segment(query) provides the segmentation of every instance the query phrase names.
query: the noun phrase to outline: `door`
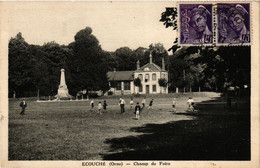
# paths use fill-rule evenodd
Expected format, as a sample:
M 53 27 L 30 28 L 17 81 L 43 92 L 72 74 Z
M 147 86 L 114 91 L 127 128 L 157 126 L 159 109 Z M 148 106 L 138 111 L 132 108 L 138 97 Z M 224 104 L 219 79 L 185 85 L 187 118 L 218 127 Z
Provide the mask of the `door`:
M 146 85 L 146 94 L 149 94 L 149 85 Z

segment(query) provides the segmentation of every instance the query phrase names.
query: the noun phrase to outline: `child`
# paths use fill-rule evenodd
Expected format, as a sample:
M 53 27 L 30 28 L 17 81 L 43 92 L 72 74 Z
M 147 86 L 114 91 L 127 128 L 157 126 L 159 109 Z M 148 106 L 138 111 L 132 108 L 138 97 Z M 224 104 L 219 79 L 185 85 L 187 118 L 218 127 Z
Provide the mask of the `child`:
M 21 110 L 20 115 L 25 115 L 25 109 L 27 106 L 27 104 L 24 98 L 20 104 L 20 105 L 22 109 L 22 112 Z
M 173 112 L 176 113 L 176 98 L 174 98 L 172 102 Z
M 140 118 L 140 117 L 141 108 L 138 101 L 135 108 L 135 112 L 136 118 L 138 121 Z
M 94 108 L 94 103 L 93 99 L 91 99 L 90 106 L 91 106 L 91 110 L 95 109 Z
M 142 109 L 144 109 L 146 103 L 146 99 L 145 97 L 142 101 Z
M 188 104 L 188 108 L 192 111 L 194 111 L 194 101 L 191 96 L 190 98 L 189 96 L 188 102 L 187 100 Z
M 155 99 L 152 99 L 149 104 L 148 110 L 150 109 L 154 109 L 152 108 L 153 100 Z
M 101 110 L 102 106 L 101 102 L 99 102 L 98 107 L 98 111 L 100 115 L 102 114 Z
M 130 108 L 132 109 L 134 104 L 133 99 L 134 98 L 131 98 L 130 103 Z
M 106 111 L 107 104 L 105 99 L 104 101 L 103 106 L 104 111 L 105 110 Z

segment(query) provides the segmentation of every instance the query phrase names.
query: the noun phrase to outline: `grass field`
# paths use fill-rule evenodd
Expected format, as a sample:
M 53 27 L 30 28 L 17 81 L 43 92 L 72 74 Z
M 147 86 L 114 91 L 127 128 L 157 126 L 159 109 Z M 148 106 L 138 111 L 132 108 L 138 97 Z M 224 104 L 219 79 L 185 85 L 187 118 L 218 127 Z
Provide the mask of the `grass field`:
M 130 97 L 125 96 L 126 104 L 126 112 L 121 115 L 118 103 L 118 97 L 103 97 L 95 100 L 95 111 L 90 111 L 89 101 L 37 102 L 33 100 L 27 100 L 28 105 L 24 116 L 19 115 L 21 110 L 19 106 L 19 100 L 9 99 L 9 160 L 116 160 L 209 160 L 246 160 L 250 159 L 250 118 L 249 108 L 241 104 L 241 108 L 228 112 L 224 109 L 224 103 L 222 98 L 218 94 L 212 93 L 189 93 L 185 94 L 154 95 L 147 98 L 146 104 L 148 104 L 152 96 L 154 99 L 153 109 L 148 111 L 147 108 L 142 112 L 140 120 L 135 120 L 133 110 L 131 110 L 129 105 Z M 192 96 L 197 105 L 197 111 L 193 113 L 186 112 L 187 102 L 188 96 Z M 97 114 L 97 105 L 98 101 L 102 101 L 106 99 L 108 106 L 108 110 L 101 115 Z M 171 102 L 173 97 L 177 97 L 177 115 L 171 112 Z M 142 98 L 134 98 L 134 102 L 141 101 Z

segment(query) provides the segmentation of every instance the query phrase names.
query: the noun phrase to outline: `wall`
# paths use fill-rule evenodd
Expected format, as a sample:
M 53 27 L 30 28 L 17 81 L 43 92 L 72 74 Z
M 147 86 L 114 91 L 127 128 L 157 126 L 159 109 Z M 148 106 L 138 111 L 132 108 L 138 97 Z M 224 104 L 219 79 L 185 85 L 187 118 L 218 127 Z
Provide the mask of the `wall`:
M 166 74 L 166 78 L 168 81 L 168 73 L 166 72 L 137 72 L 135 73 L 134 74 L 134 78 L 138 78 L 139 74 L 142 74 L 143 76 L 143 80 L 142 78 L 141 82 L 143 86 L 143 92 L 139 92 L 139 88 L 137 87 L 135 87 L 135 93 L 144 94 L 146 94 L 146 85 L 149 85 L 149 90 L 150 92 L 148 93 L 152 94 L 161 93 L 161 88 L 158 83 L 158 79 L 162 78 L 162 75 L 165 74 Z M 145 75 L 148 74 L 149 74 L 149 81 L 145 82 Z M 168 88 L 169 87 L 167 87 L 165 92 L 163 88 L 162 90 L 162 93 L 168 93 Z M 152 80 L 152 74 L 156 74 L 156 79 L 154 80 Z M 153 92 L 153 85 L 156 85 L 156 92 Z
M 113 92 L 113 94 L 118 95 L 122 95 L 122 91 L 124 95 L 126 95 L 133 94 L 134 92 L 134 87 L 135 89 L 134 82 L 132 81 L 130 81 L 130 90 L 124 90 L 124 81 L 121 81 L 121 90 L 117 90 L 114 88 L 112 88 L 109 90 Z

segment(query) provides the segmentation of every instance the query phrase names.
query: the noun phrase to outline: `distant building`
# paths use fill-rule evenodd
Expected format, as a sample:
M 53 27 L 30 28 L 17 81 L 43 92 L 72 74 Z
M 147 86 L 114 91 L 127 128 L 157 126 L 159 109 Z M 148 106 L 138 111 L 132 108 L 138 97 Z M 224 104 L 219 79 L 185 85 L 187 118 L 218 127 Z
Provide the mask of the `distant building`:
M 152 57 L 150 54 L 150 62 L 145 65 L 141 67 L 140 68 L 140 63 L 141 62 L 137 61 L 137 69 L 134 71 L 109 71 L 107 75 L 108 76 L 108 80 L 111 87 L 110 91 L 112 91 L 115 95 L 128 94 L 132 94 L 136 93 L 143 94 L 151 94 L 164 93 L 168 93 L 168 86 L 166 87 L 160 87 L 158 81 L 159 79 L 163 78 L 167 80 L 168 82 L 168 71 L 165 70 L 165 63 L 163 57 L 162 60 L 162 68 L 152 62 Z M 141 81 L 142 86 L 137 88 L 134 84 L 134 79 L 138 77 Z M 112 88 L 112 82 L 114 86 Z

